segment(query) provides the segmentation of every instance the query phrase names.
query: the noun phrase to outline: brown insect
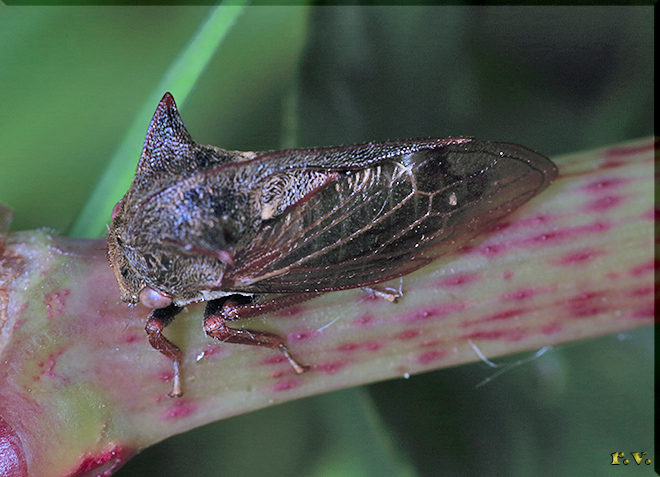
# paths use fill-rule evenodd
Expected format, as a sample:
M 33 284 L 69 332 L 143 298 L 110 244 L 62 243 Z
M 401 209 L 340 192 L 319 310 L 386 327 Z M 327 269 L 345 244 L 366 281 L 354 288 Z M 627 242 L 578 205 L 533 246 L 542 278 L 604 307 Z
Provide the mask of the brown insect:
M 368 286 L 408 274 L 473 238 L 547 187 L 556 176 L 557 168 L 549 159 L 516 144 L 477 141 L 469 138 L 424 139 L 323 148 L 257 152 L 238 152 L 195 143 L 184 126 L 172 96 L 165 93 L 150 124 L 133 183 L 123 199 L 114 208 L 108 238 L 108 255 L 121 291 L 122 301 L 154 308 L 145 326 L 151 345 L 174 362 L 173 397 L 182 395 L 179 373 L 181 351 L 161 333 L 187 303 L 208 301 L 204 316 L 204 331 L 220 341 L 281 349 L 298 374 L 307 369 L 290 355 L 281 336 L 272 333 L 230 328 L 226 322 L 287 306 L 325 292 Z

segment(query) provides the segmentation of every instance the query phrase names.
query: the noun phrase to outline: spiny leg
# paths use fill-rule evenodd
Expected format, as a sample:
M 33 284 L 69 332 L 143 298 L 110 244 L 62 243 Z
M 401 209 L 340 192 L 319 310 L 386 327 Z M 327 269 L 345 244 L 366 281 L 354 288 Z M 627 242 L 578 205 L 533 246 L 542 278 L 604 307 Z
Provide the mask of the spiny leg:
M 173 386 L 172 391 L 168 394 L 172 397 L 180 397 L 182 393 L 179 368 L 181 359 L 181 350 L 162 334 L 163 329 L 173 321 L 175 316 L 183 309 L 173 304 L 165 308 L 154 309 L 149 317 L 145 328 L 151 346 L 173 361 Z
M 249 308 L 251 303 L 245 303 L 244 298 L 231 296 L 214 300 L 207 304 L 204 316 L 204 330 L 210 336 L 224 342 L 265 347 L 282 351 L 296 373 L 301 374 L 310 367 L 298 363 L 289 352 L 282 337 L 276 334 L 263 331 L 257 331 L 242 329 L 237 329 L 227 326 L 226 321 L 239 318 L 241 306 Z

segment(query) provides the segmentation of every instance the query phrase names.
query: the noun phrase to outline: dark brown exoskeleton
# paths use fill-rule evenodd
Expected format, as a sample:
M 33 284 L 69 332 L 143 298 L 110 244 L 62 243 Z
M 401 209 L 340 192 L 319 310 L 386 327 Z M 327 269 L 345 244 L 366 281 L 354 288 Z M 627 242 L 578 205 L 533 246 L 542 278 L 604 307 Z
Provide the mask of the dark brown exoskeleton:
M 109 258 L 125 302 L 154 308 L 145 327 L 152 346 L 174 361 L 173 397 L 182 395 L 178 370 L 182 352 L 161 333 L 186 304 L 207 300 L 203 329 L 211 336 L 225 342 L 280 348 L 298 374 L 306 370 L 289 353 L 282 338 L 276 334 L 230 328 L 226 322 L 293 304 L 320 293 L 373 285 L 415 271 L 440 255 L 452 251 L 545 189 L 558 173 L 552 161 L 520 145 L 456 138 L 411 140 L 338 147 L 260 152 L 238 152 L 195 143 L 183 124 L 172 96 L 168 92 L 162 99 L 151 122 L 132 186 L 114 209 L 108 238 Z M 259 300 L 264 294 L 278 294 L 266 301 Z

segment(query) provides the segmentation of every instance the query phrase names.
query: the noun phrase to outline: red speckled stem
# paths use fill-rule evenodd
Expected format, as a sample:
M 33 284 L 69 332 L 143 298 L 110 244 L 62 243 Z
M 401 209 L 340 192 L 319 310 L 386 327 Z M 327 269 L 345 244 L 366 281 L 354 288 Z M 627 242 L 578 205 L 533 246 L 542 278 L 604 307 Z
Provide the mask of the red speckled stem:
M 290 351 L 312 370 L 297 376 L 279 351 L 219 343 L 203 334 L 201 307 L 191 306 L 164 332 L 184 350 L 181 372 L 184 398 L 167 398 L 172 362 L 150 347 L 144 330 L 148 309 L 123 305 L 105 254 L 105 241 L 72 240 L 40 231 L 0 234 L 0 475 L 76 476 L 110 475 L 133 453 L 167 437 L 209 422 L 299 397 L 478 360 L 474 346 L 487 358 L 652 325 L 654 308 L 654 217 L 653 186 L 654 142 L 653 138 L 556 159 L 561 175 L 552 186 L 493 229 L 458 252 L 402 279 L 403 296 L 394 304 L 361 290 L 331 293 L 250 321 L 250 327 L 284 335 Z

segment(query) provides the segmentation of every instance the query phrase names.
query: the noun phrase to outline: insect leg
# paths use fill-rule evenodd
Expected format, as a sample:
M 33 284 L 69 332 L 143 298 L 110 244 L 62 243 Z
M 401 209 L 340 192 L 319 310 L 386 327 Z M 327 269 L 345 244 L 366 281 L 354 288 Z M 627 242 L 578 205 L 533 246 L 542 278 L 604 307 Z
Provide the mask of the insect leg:
M 238 320 L 276 311 L 311 299 L 320 295 L 322 293 L 314 292 L 307 293 L 289 293 L 280 295 L 263 300 L 258 300 L 256 296 L 233 295 L 223 304 L 222 308 L 225 319 L 229 321 Z
M 173 361 L 173 386 L 172 391 L 168 394 L 172 397 L 180 397 L 182 394 L 179 365 L 181 360 L 181 353 L 180 349 L 165 337 L 162 334 L 163 329 L 174 320 L 174 317 L 183 309 L 173 304 L 165 308 L 154 309 L 149 317 L 145 328 L 151 346 Z
M 283 353 L 297 374 L 303 373 L 308 367 L 297 362 L 289 352 L 286 346 L 283 338 L 276 334 L 270 332 L 231 328 L 225 323 L 229 320 L 236 319 L 237 310 L 240 310 L 241 306 L 250 307 L 250 304 L 243 304 L 236 298 L 230 296 L 224 298 L 213 300 L 208 302 L 204 315 L 204 330 L 210 336 L 224 342 L 249 345 L 260 346 L 274 349 L 276 348 L 283 352 Z

